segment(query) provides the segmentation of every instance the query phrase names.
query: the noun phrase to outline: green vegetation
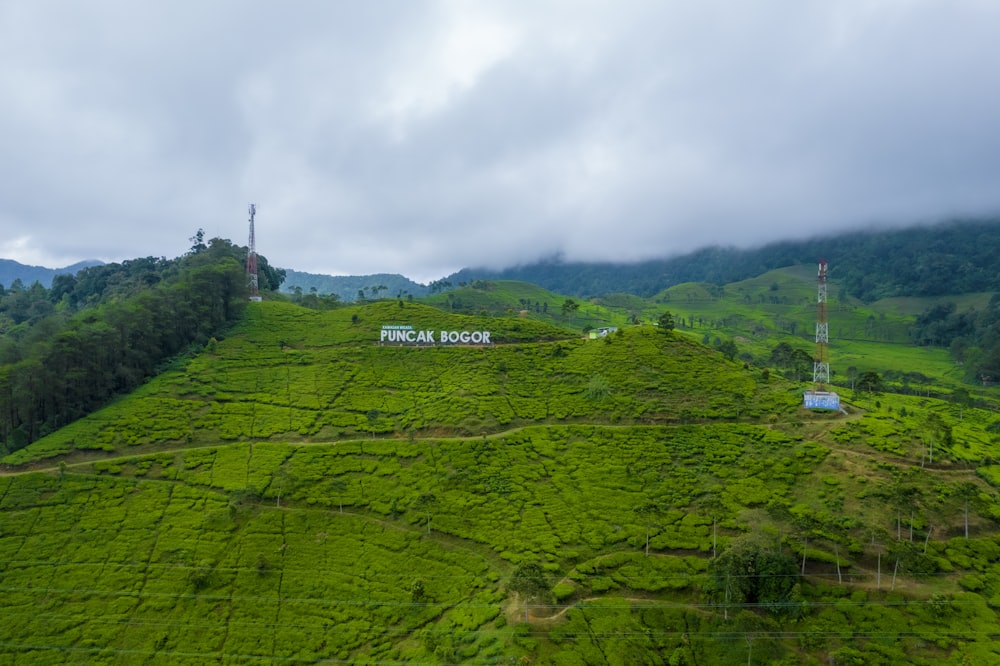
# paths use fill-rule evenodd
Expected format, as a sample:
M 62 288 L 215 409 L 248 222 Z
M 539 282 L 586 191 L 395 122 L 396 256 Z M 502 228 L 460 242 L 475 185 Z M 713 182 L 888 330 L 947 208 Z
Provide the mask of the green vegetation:
M 205 244 L 200 230 L 188 255 L 172 261 L 148 259 L 88 268 L 75 275 L 57 275 L 48 291 L 37 283 L 26 289 L 16 283 L 8 290 L 0 290 L 0 442 L 7 451 L 14 451 L 96 409 L 114 396 L 129 392 L 158 371 L 171 358 L 195 345 L 211 344 L 241 315 L 247 299 L 246 279 L 241 259 L 245 251 L 220 238 Z M 263 284 L 280 281 L 280 274 L 270 269 L 261 257 Z
M 844 412 L 811 413 L 799 407 L 813 367 L 814 266 L 789 266 L 726 285 L 685 281 L 646 298 L 619 292 L 588 299 L 519 282 L 478 279 L 435 282 L 425 303 L 371 285 L 350 306 L 312 291 L 246 304 L 236 247 L 196 236 L 191 254 L 175 262 L 142 261 L 52 284 L 0 291 L 1 418 L 23 418 L 2 433 L 7 452 L 0 464 L 0 663 L 196 663 L 208 662 L 813 664 L 1000 663 L 1000 465 L 996 389 L 962 384 L 963 373 L 943 347 L 911 347 L 911 339 L 941 346 L 962 314 L 990 310 L 990 295 L 929 293 L 859 301 L 847 276 L 830 281 L 831 360 Z M 384 324 L 433 331 L 491 331 L 489 346 L 380 343 Z M 72 410 L 59 401 L 93 381 L 111 385 Z M 595 326 L 619 329 L 594 341 L 580 334 Z M 31 381 L 55 393 L 22 394 Z M 177 322 L 154 318 L 168 310 Z
M 734 417 L 741 408 L 747 418 L 793 410 L 799 398 L 785 386 L 760 385 L 753 377 L 705 355 L 700 346 L 683 338 L 667 338 L 646 327 L 595 345 L 564 331 L 534 320 L 461 318 L 424 305 L 388 301 L 325 312 L 312 311 L 274 301 L 252 308 L 243 322 L 211 350 L 168 372 L 113 407 L 72 424 L 4 460 L 16 464 L 82 449 L 119 450 L 156 444 L 192 444 L 274 438 L 333 440 L 361 435 L 378 436 L 476 435 L 541 421 L 585 421 L 597 423 L 665 423 Z M 493 347 L 378 346 L 380 327 L 384 322 L 412 324 L 417 330 L 492 328 Z M 707 402 L 692 399 L 692 392 L 713 397 Z
M 475 318 L 396 299 L 320 312 L 281 302 L 255 303 L 228 333 L 113 404 L 3 458 L 11 474 L 0 476 L 0 583 L 3 594 L 0 661 L 183 663 L 217 660 L 492 663 L 527 658 L 536 663 L 821 663 L 841 661 L 930 663 L 997 660 L 995 599 L 1000 598 L 1000 500 L 992 413 L 969 394 L 955 401 L 860 391 L 848 415 L 816 415 L 800 410 L 801 388 L 701 346 L 681 329 L 634 325 L 594 342 L 531 317 Z M 491 330 L 492 347 L 379 345 L 382 324 L 408 324 L 419 330 Z

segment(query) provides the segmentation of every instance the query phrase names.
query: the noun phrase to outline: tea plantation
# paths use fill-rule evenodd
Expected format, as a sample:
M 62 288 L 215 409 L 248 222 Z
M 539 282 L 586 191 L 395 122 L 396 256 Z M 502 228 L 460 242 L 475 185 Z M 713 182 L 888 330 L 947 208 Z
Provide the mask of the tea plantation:
M 685 336 L 638 325 L 594 341 L 539 320 L 461 316 L 420 304 L 392 300 L 320 312 L 277 301 L 251 304 L 238 326 L 117 402 L 4 458 L 0 488 L 0 663 L 199 664 L 203 663 L 858 664 L 1000 663 L 1000 500 L 993 412 L 914 396 L 861 396 L 842 413 L 810 413 L 800 408 L 802 387 L 730 360 Z M 379 345 L 382 325 L 411 325 L 416 330 L 490 330 L 491 346 Z

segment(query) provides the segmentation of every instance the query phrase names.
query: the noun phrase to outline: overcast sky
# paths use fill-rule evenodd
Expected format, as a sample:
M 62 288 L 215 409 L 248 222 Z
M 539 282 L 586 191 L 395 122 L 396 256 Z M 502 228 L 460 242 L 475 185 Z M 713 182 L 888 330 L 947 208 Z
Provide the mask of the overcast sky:
M 633 260 L 667 256 L 713 244 L 748 246 L 824 232 L 1000 213 L 1000 3 L 995 0 L 567 1 L 344 2 L 0 0 L 0 258 L 54 267 L 90 257 L 107 261 L 183 254 L 196 230 L 247 244 L 249 202 L 257 202 L 257 249 L 275 266 L 328 274 L 400 273 L 425 283 L 466 266 L 502 267 L 560 253 L 568 260 Z

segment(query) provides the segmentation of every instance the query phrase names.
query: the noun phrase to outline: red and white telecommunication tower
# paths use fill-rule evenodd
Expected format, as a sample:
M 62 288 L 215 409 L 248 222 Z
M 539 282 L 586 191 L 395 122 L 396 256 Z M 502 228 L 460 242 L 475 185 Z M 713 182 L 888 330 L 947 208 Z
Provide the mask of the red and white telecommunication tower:
M 828 356 L 829 328 L 827 306 L 827 275 L 828 265 L 826 260 L 820 259 L 818 265 L 818 288 L 817 297 L 816 346 L 813 373 L 813 381 L 814 387 L 812 391 L 807 391 L 804 396 L 804 406 L 811 409 L 827 409 L 840 410 L 839 394 L 825 390 L 830 382 L 830 369 Z
M 246 269 L 250 294 L 250 301 L 257 302 L 262 300 L 259 294 L 258 269 L 257 255 L 255 245 L 255 238 L 254 219 L 256 211 L 255 204 L 251 203 L 249 206 L 249 233 L 248 254 L 247 258 Z
M 814 390 L 819 392 L 824 391 L 826 386 L 830 381 L 830 372 L 828 358 L 829 328 L 827 306 L 827 270 L 828 266 L 826 260 L 820 259 L 818 266 L 818 294 L 817 298 L 816 351 L 813 374 Z

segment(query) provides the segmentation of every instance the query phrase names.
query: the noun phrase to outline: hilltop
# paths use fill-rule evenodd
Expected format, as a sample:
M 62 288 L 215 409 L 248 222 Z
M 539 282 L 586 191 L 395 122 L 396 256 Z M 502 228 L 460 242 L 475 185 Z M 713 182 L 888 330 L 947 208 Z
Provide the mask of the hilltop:
M 648 326 L 594 345 L 570 331 L 531 319 L 478 317 L 450 314 L 424 304 L 387 301 L 320 312 L 276 301 L 254 306 L 224 340 L 211 342 L 202 354 L 161 375 L 128 397 L 2 460 L 15 464 L 85 448 L 120 451 L 123 444 L 207 443 L 245 438 L 321 439 L 327 441 L 367 435 L 482 435 L 517 426 L 569 419 L 608 423 L 668 423 L 733 416 L 741 405 L 752 405 L 756 415 L 794 409 L 797 399 L 789 386 L 761 384 L 749 374 L 684 337 L 666 336 Z M 490 330 L 491 346 L 388 346 L 380 344 L 381 326 L 406 324 L 418 330 Z M 592 383 L 604 383 L 600 400 L 587 397 Z
M 527 658 L 535 663 L 730 663 L 751 661 L 900 663 L 988 663 L 998 659 L 995 599 L 1000 590 L 1000 509 L 992 411 L 920 396 L 845 393 L 847 414 L 812 413 L 800 409 L 802 386 L 704 345 L 698 332 L 631 325 L 596 341 L 563 327 L 595 303 L 534 320 L 538 288 L 501 285 L 479 292 L 532 301 L 509 316 L 466 315 L 402 299 L 318 311 L 276 301 L 250 304 L 234 326 L 116 402 L 6 457 L 0 483 L 0 566 L 5 612 L 0 651 L 11 659 L 106 662 L 200 663 L 206 660 L 491 663 Z M 489 330 L 493 346 L 380 345 L 382 325 L 437 331 Z M 703 289 L 693 285 L 666 293 L 671 306 Z

